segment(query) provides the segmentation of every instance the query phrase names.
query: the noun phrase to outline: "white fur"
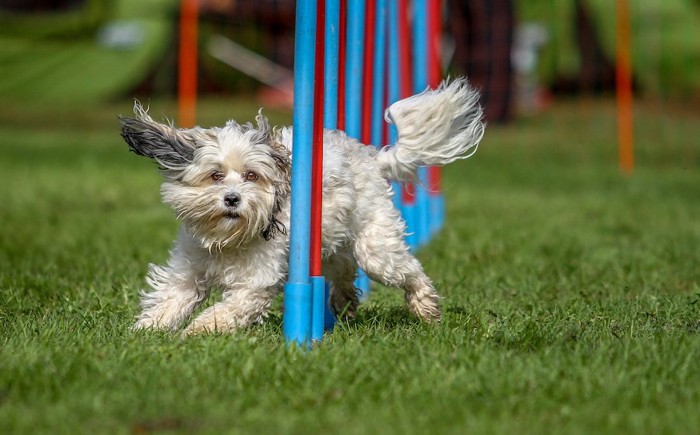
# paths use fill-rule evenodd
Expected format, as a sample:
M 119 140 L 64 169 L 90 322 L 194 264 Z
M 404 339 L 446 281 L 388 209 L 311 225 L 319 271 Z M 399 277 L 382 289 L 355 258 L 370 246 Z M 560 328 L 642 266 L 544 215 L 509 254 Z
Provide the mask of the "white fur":
M 180 130 L 154 122 L 138 104 L 135 119 L 122 119 L 122 135 L 136 153 L 147 156 L 158 162 L 165 176 L 162 191 L 164 202 L 173 208 L 183 225 L 167 265 L 150 267 L 147 282 L 151 290 L 143 293 L 136 328 L 178 329 L 213 288 L 223 290 L 223 299 L 205 310 L 187 326 L 186 333 L 226 331 L 263 321 L 274 297 L 281 289 L 287 275 L 289 212 L 289 173 L 292 128 L 271 130 L 264 115 L 258 114 L 256 127 L 229 122 L 224 128 Z M 404 290 L 409 311 L 424 320 L 439 320 L 438 294 L 404 241 L 405 226 L 391 199 L 391 189 L 385 178 L 410 179 L 419 165 L 442 165 L 473 154 L 483 134 L 482 110 L 477 103 L 478 96 L 462 78 L 393 104 L 387 111 L 387 118 L 398 127 L 398 140 L 395 146 L 381 150 L 363 145 L 339 131 L 324 131 L 322 234 L 323 273 L 331 284 L 331 306 L 336 313 L 353 317 L 359 303 L 353 282 L 358 265 L 375 281 Z M 234 194 L 241 199 L 235 206 L 227 205 L 223 197 Z

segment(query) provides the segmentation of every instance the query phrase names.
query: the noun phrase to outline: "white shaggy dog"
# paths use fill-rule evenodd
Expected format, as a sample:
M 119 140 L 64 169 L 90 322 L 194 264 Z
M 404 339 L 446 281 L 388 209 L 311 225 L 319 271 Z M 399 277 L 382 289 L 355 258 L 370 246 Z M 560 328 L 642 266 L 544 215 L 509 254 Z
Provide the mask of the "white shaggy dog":
M 222 128 L 177 129 L 154 121 L 137 102 L 134 110 L 136 118 L 121 118 L 121 134 L 133 152 L 157 161 L 165 178 L 161 189 L 163 201 L 172 207 L 183 224 L 166 266 L 151 265 L 147 279 L 150 291 L 142 293 L 141 308 L 134 328 L 177 329 L 205 298 L 212 287 L 223 290 L 223 300 L 204 310 L 184 332 L 227 331 L 263 321 L 275 296 L 281 289 L 287 275 L 290 210 L 290 179 L 292 131 L 289 127 L 271 129 L 266 117 L 260 111 L 256 118 L 257 126 L 230 121 Z M 477 92 L 470 88 L 465 79 L 458 79 L 393 104 L 386 112 L 386 119 L 398 128 L 398 143 L 380 150 L 362 144 L 339 131 L 324 131 L 322 235 L 323 271 L 331 286 L 330 306 L 338 314 L 354 315 L 359 301 L 353 283 L 358 265 L 375 281 L 404 289 L 408 309 L 422 320 L 435 321 L 441 318 L 437 292 L 404 241 L 405 225 L 392 203 L 388 179 L 403 180 L 412 178 L 417 167 L 423 165 L 442 165 L 472 155 L 483 135 L 484 125 Z

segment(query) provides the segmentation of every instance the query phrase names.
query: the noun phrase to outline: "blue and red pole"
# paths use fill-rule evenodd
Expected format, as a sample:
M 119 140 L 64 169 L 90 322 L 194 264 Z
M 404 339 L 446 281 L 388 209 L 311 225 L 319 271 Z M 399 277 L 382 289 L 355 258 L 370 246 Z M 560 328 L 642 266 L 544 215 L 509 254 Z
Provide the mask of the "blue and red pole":
M 312 165 L 311 192 L 310 273 L 310 280 L 312 285 L 311 340 L 321 340 L 324 331 L 325 297 L 325 279 L 322 274 L 322 208 L 323 142 L 324 99 L 325 36 L 326 32 L 325 19 L 325 0 L 318 0 L 316 14 L 316 35 L 314 73 L 314 92 Z

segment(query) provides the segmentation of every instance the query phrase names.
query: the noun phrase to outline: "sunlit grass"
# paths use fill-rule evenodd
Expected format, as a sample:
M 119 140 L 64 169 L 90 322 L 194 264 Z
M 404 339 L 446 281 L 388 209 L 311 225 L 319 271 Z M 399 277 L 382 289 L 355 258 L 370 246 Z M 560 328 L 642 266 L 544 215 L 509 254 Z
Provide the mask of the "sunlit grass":
M 130 331 L 147 263 L 164 261 L 178 225 L 158 197 L 159 177 L 152 164 L 128 152 L 118 135 L 116 115 L 129 113 L 130 102 L 95 108 L 0 108 L 0 361 L 0 433 L 121 432 L 384 433 L 691 433 L 700 425 L 700 371 L 696 365 L 700 352 L 700 225 L 699 124 L 693 116 L 640 106 L 636 115 L 637 171 L 629 178 L 617 174 L 614 112 L 607 102 L 561 105 L 537 118 L 522 120 L 506 128 L 491 126 L 476 157 L 447 167 L 444 182 L 448 207 L 447 228 L 418 254 L 443 296 L 444 321 L 435 328 L 409 317 L 396 290 L 376 288 L 354 322 L 340 326 L 312 351 L 303 353 L 286 348 L 281 333 L 281 310 L 278 304 L 267 324 L 231 335 L 197 337 L 184 340 L 173 334 Z M 220 124 L 230 117 L 246 122 L 255 115 L 256 104 L 219 100 L 201 102 L 202 125 Z M 152 112 L 173 117 L 176 112 L 170 102 L 153 101 Z M 288 120 L 288 114 L 271 112 L 278 123 Z

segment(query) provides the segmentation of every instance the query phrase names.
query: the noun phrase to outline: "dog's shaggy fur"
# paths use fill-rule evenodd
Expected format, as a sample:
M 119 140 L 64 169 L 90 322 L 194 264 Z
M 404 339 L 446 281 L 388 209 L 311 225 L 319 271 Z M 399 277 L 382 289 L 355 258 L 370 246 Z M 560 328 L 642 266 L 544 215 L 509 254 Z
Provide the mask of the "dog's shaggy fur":
M 147 279 L 150 290 L 143 293 L 136 328 L 178 329 L 213 288 L 223 289 L 223 300 L 204 310 L 184 332 L 227 331 L 263 321 L 275 296 L 281 289 L 287 275 L 290 210 L 291 128 L 272 129 L 260 111 L 256 118 L 257 125 L 229 122 L 222 128 L 177 129 L 154 121 L 137 102 L 134 118 L 120 118 L 122 135 L 132 151 L 157 162 L 165 178 L 161 189 L 163 201 L 172 207 L 183 224 L 167 265 L 151 265 Z M 353 317 L 359 302 L 353 283 L 358 265 L 374 280 L 404 290 L 408 309 L 419 318 L 431 321 L 441 318 L 437 292 L 404 241 L 405 226 L 391 199 L 392 193 L 386 179 L 404 180 L 413 178 L 417 166 L 446 164 L 473 154 L 485 130 L 477 94 L 463 78 L 392 104 L 386 112 L 386 119 L 397 127 L 398 142 L 382 149 L 363 145 L 340 131 L 324 131 L 322 238 L 323 271 L 331 286 L 330 304 L 334 311 Z

